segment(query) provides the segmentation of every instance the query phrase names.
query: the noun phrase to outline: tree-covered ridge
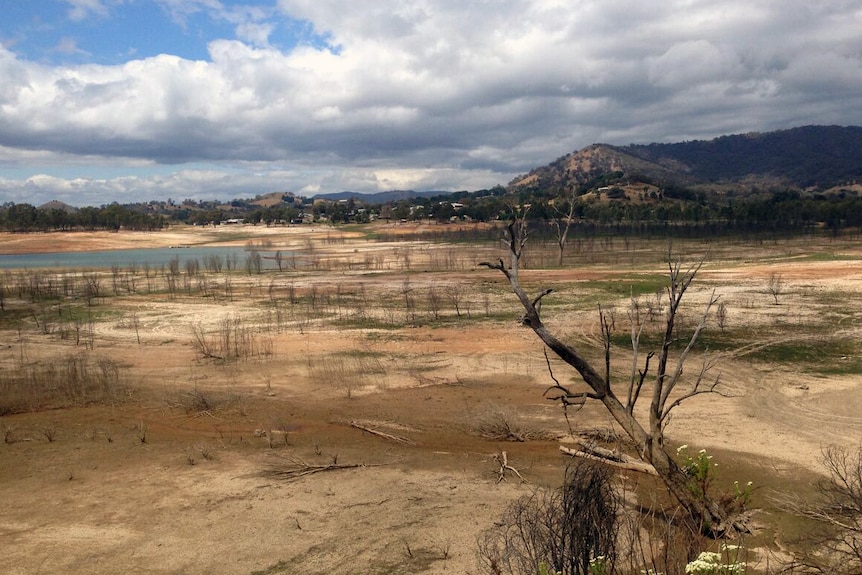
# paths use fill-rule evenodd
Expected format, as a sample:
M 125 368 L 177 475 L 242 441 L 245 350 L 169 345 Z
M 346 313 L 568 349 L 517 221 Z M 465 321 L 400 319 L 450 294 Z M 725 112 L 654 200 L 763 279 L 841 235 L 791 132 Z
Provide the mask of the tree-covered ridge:
M 852 184 L 862 179 L 862 127 L 806 126 L 782 131 L 723 136 L 712 140 L 662 144 L 615 146 L 596 144 L 562 157 L 546 166 L 537 168 L 511 182 L 510 189 L 566 189 L 589 188 L 596 179 L 610 173 L 621 172 L 631 179 L 639 179 L 663 185 L 673 185 L 719 192 L 737 189 L 741 186 L 754 191 L 791 189 L 821 191 Z
M 72 209 L 53 206 L 38 207 L 25 203 L 19 204 L 7 203 L 0 206 L 0 228 L 10 231 L 118 230 L 122 229 L 142 231 L 151 231 L 163 228 L 165 224 L 165 218 L 159 214 L 149 213 L 145 204 L 123 205 L 115 203 L 98 207 L 87 207 Z
M 686 166 L 688 176 L 696 181 L 717 182 L 739 182 L 751 177 L 769 178 L 793 188 L 804 189 L 815 188 L 821 190 L 847 184 L 862 178 L 862 127 L 807 126 L 781 131 L 725 136 L 707 141 L 696 141 L 672 144 L 631 145 L 621 149 L 648 162 L 664 164 L 670 160 Z

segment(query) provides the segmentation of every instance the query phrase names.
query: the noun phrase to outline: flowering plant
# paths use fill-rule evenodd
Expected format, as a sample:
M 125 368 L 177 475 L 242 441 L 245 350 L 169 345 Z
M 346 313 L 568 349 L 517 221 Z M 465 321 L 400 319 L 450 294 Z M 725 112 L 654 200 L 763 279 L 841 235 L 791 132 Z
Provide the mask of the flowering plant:
M 688 452 L 688 445 L 682 445 L 677 450 L 677 455 L 681 457 L 681 465 L 683 470 L 692 480 L 690 483 L 689 488 L 695 496 L 702 498 L 707 497 L 709 487 L 717 472 L 718 464 L 712 462 L 713 456 L 709 455 L 705 449 L 701 449 L 696 456 L 691 456 Z
M 746 562 L 738 560 L 738 556 L 731 558 L 729 554 L 733 553 L 738 554 L 739 547 L 730 545 L 723 546 L 726 557 L 719 553 L 713 552 L 701 552 L 695 560 L 688 563 L 685 568 L 685 573 L 689 575 L 743 575 L 746 571 Z

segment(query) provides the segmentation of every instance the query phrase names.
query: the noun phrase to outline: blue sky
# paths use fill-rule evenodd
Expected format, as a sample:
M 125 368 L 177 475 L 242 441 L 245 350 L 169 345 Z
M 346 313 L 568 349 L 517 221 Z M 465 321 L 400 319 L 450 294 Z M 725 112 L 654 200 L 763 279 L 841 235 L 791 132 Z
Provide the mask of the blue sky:
M 862 0 L 668 0 L 659 4 L 632 0 L 375 0 L 277 0 L 238 2 L 211 0 L 0 0 L 0 201 L 41 203 L 55 198 L 76 205 L 160 199 L 229 199 L 282 190 L 305 195 L 346 190 L 369 192 L 390 189 L 473 190 L 509 182 L 515 176 L 596 141 L 617 144 L 677 141 L 814 124 L 861 125 L 862 113 Z
M 304 42 L 323 47 L 327 39 L 315 34 L 311 23 L 279 15 L 276 3 L 194 2 L 123 1 L 7 0 L 3 7 L 3 19 L 0 23 L 0 37 L 6 46 L 29 60 L 56 66 L 92 63 L 107 65 L 118 65 L 131 59 L 152 57 L 161 54 L 170 54 L 191 60 L 205 60 L 209 57 L 208 42 L 216 38 L 237 38 L 256 44 L 255 34 L 265 34 L 265 44 L 287 51 Z

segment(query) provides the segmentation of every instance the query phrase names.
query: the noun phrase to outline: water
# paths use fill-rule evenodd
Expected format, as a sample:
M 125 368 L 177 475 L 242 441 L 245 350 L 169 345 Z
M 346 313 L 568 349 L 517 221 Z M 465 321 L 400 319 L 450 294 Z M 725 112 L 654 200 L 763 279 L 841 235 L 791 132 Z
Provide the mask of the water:
M 174 258 L 178 258 L 180 270 L 184 270 L 187 261 L 196 259 L 203 270 L 206 266 L 207 258 L 211 256 L 220 256 L 222 263 L 222 269 L 227 269 L 228 258 L 232 258 L 236 268 L 243 269 L 249 252 L 243 247 L 191 247 L 187 248 L 159 248 L 72 252 L 5 255 L 0 255 L 0 268 L 30 269 L 45 268 L 61 268 L 84 269 L 109 268 L 115 265 L 124 268 L 134 265 L 140 268 L 145 264 L 155 269 L 167 266 Z M 272 269 L 277 268 L 273 253 L 260 251 L 263 269 Z

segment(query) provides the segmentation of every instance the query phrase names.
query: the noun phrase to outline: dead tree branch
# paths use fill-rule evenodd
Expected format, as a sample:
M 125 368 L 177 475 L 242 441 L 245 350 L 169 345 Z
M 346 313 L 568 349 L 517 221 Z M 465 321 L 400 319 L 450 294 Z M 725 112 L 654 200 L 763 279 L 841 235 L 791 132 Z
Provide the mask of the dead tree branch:
M 260 473 L 264 476 L 282 479 L 289 481 L 297 480 L 309 475 L 323 472 L 349 469 L 379 467 L 388 463 L 370 464 L 361 463 L 353 464 L 339 464 L 335 463 L 323 465 L 317 465 L 308 463 L 298 458 L 293 457 L 289 457 L 287 465 L 281 466 L 274 465 Z
M 416 442 L 407 438 L 402 437 L 383 432 L 369 426 L 361 424 L 354 420 L 349 423 L 350 427 L 356 428 L 368 433 L 382 438 L 387 440 L 406 445 L 416 445 Z
M 498 454 L 494 454 L 492 459 L 500 465 L 497 482 L 498 483 L 506 480 L 506 472 L 510 471 L 522 481 L 520 482 L 526 482 L 517 469 L 508 464 L 508 456 L 506 451 L 502 451 Z
M 581 444 L 579 449 L 570 448 L 563 445 L 559 446 L 560 451 L 564 454 L 574 457 L 596 461 L 617 468 L 646 474 L 658 477 L 659 475 L 655 468 L 651 465 L 622 453 L 609 450 L 595 446 L 585 446 Z

